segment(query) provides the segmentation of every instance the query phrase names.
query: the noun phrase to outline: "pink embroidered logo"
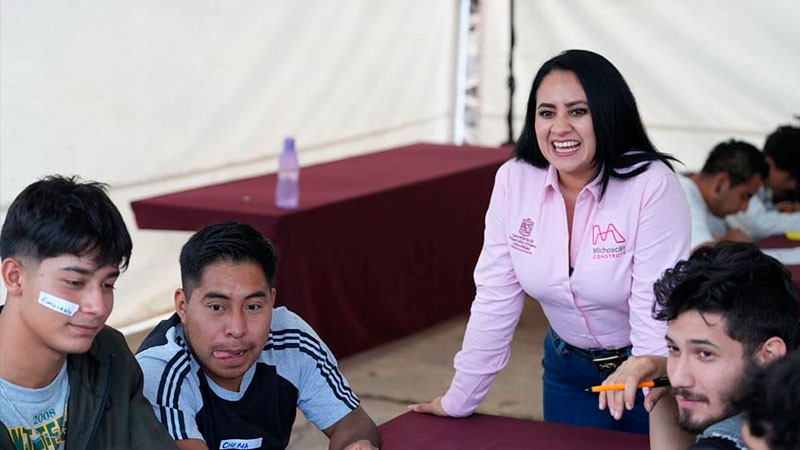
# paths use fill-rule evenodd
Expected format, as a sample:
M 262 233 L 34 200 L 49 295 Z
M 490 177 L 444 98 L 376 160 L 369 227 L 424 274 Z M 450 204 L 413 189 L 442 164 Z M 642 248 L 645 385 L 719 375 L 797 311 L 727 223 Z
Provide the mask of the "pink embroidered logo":
M 533 219 L 528 218 L 526 218 L 522 220 L 519 230 L 520 235 L 527 237 L 531 235 L 533 229 L 534 223 Z
M 609 233 L 617 244 L 625 243 L 626 239 L 625 238 L 614 225 L 613 223 L 609 223 L 605 231 L 601 231 L 600 225 L 593 225 L 592 232 L 592 239 L 593 245 L 597 245 L 598 240 L 601 240 L 606 243 Z

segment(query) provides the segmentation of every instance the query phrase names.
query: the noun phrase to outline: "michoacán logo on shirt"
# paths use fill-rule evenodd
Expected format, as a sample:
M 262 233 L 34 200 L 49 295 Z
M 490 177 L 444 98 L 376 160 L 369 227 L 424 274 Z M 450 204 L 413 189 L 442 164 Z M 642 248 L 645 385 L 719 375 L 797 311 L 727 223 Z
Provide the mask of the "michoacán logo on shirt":
M 524 218 L 521 222 L 519 229 L 517 233 L 512 233 L 509 238 L 511 248 L 521 251 L 528 254 L 532 254 L 532 250 L 536 247 L 534 240 L 530 238 L 535 222 L 529 218 Z
M 626 245 L 626 239 L 613 223 L 609 223 L 603 231 L 600 225 L 593 225 L 592 230 L 593 259 L 614 259 L 625 255 L 627 247 Z

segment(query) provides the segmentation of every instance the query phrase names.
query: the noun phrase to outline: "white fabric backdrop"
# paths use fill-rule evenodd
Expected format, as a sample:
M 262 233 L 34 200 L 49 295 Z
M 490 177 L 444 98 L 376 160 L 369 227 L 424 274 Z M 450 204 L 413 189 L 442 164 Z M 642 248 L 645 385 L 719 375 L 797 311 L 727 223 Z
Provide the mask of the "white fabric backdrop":
M 411 3 L 404 0 L 237 0 L 56 1 L 2 0 L 0 12 L 0 218 L 18 192 L 38 177 L 52 173 L 75 174 L 112 184 L 111 197 L 124 213 L 135 243 L 131 266 L 120 279 L 111 325 L 123 325 L 171 309 L 172 290 L 179 284 L 177 254 L 188 233 L 138 231 L 130 209 L 130 200 L 192 186 L 274 170 L 284 135 L 295 135 L 302 165 L 419 141 L 445 141 L 450 138 L 457 2 L 448 0 Z
M 118 282 L 117 301 L 110 323 L 118 327 L 171 310 L 171 291 L 178 283 L 177 252 L 190 233 L 137 230 L 129 204 L 132 199 L 273 170 L 284 134 L 296 135 L 302 165 L 419 141 L 449 141 L 455 63 L 457 0 L 347 0 L 175 0 L 107 1 L 3 0 L 0 4 L 0 221 L 10 201 L 32 180 L 49 173 L 77 174 L 112 184 L 111 197 L 123 212 L 136 244 L 131 266 Z M 594 1 L 590 0 L 516 0 L 517 53 L 516 58 L 515 134 L 519 133 L 531 80 L 543 61 L 567 48 L 587 48 L 605 55 L 620 69 L 633 90 L 649 132 L 658 147 L 681 158 L 689 169 L 698 169 L 713 144 L 733 136 L 761 146 L 765 135 L 800 112 L 800 3 L 777 0 Z M 494 145 L 505 140 L 507 102 L 508 0 L 482 0 L 479 143 Z
M 691 0 L 673 1 L 651 0 L 624 1 L 562 0 L 515 0 L 516 45 L 515 70 L 517 89 L 514 104 L 516 135 L 520 131 L 533 77 L 543 62 L 568 48 L 583 48 L 602 54 L 618 68 L 631 87 L 652 140 L 660 150 L 677 155 L 691 171 L 699 169 L 711 148 L 720 141 L 735 137 L 761 147 L 765 136 L 780 124 L 795 123 L 792 116 L 800 111 L 800 2 L 777 0 Z M 480 135 L 482 141 L 499 142 L 506 138 L 507 89 L 506 85 L 509 38 L 509 1 L 488 1 L 483 3 L 487 31 L 483 36 Z

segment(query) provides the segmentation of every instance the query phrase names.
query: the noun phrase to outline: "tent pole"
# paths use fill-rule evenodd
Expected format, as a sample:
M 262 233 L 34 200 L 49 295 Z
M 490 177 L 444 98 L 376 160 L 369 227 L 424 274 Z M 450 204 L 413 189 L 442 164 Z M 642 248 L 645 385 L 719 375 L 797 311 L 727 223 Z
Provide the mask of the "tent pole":
M 459 10 L 458 33 L 458 42 L 456 66 L 456 78 L 454 98 L 453 121 L 453 143 L 456 145 L 463 145 L 464 141 L 466 95 L 465 91 L 467 74 L 467 57 L 468 35 L 470 8 L 470 0 L 460 0 Z
M 510 37 L 509 60 L 508 66 L 509 68 L 507 83 L 509 90 L 507 125 L 508 133 L 506 142 L 502 145 L 513 145 L 515 142 L 513 128 L 513 99 L 515 91 L 515 82 L 513 64 L 513 59 L 515 43 L 514 12 L 514 0 L 509 0 L 510 8 Z

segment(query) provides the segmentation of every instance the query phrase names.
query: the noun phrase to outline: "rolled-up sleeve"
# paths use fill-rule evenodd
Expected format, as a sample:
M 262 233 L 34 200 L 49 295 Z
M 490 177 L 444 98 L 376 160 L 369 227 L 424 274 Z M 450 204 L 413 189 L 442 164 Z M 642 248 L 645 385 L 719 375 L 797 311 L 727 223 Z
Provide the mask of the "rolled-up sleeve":
M 652 316 L 654 301 L 654 284 L 667 269 L 674 267 L 677 262 L 688 257 L 691 237 L 691 220 L 687 200 L 676 176 L 671 173 L 650 180 L 645 187 L 640 207 L 640 216 L 633 262 L 631 295 L 629 299 L 629 317 L 631 332 L 630 338 L 634 355 L 654 355 L 665 356 L 667 352 L 665 341 L 666 323 L 655 320 Z
M 485 398 L 489 388 L 497 373 L 503 369 L 509 360 L 511 341 L 522 311 L 525 295 L 515 274 L 508 248 L 505 227 L 508 165 L 504 165 L 498 171 L 485 221 L 484 244 L 474 272 L 476 292 L 462 346 L 454 361 L 456 372 L 450 387 L 442 400 L 442 407 L 450 416 L 461 417 L 471 414 Z

